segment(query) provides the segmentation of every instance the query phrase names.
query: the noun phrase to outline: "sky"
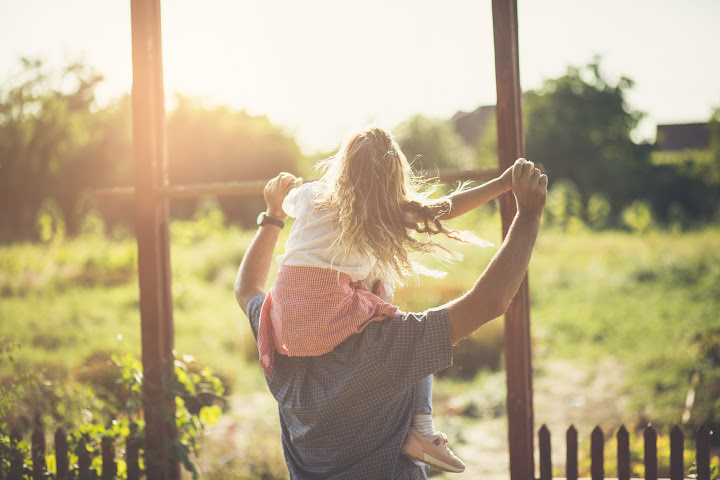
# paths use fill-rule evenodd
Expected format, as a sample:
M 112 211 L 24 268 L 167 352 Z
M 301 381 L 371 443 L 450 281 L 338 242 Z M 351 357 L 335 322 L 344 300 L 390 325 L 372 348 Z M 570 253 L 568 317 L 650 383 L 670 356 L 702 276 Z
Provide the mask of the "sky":
M 264 115 L 293 135 L 306 153 L 331 150 L 356 129 L 372 122 L 390 129 L 416 113 L 436 118 L 448 118 L 458 111 L 470 111 L 496 102 L 491 2 L 487 0 L 242 0 L 162 0 L 164 76 L 168 109 L 176 92 L 201 99 L 208 105 L 226 104 L 256 115 Z M 623 75 L 635 81 L 628 95 L 628 107 L 647 113 L 634 135 L 636 140 L 654 140 L 656 124 L 706 122 L 715 108 L 720 108 L 720 0 L 518 0 L 520 81 L 523 90 L 539 89 L 545 80 L 563 75 L 569 65 L 583 66 L 599 55 L 604 75 L 614 82 Z M 100 106 L 130 91 L 132 82 L 130 0 L 0 0 L 0 88 L 12 73 L 19 70 L 21 56 L 40 58 L 57 67 L 81 59 L 106 77 L 97 93 Z

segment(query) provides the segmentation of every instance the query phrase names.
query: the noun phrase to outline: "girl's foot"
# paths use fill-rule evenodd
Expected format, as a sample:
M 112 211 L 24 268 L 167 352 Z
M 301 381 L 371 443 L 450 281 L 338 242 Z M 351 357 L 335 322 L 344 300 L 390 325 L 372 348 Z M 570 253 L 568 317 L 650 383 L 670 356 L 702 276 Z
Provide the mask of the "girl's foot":
M 445 471 L 456 473 L 464 472 L 465 464 L 447 447 L 448 439 L 443 433 L 437 432 L 431 437 L 427 438 L 422 436 L 415 428 L 411 427 L 401 450 L 401 453 Z

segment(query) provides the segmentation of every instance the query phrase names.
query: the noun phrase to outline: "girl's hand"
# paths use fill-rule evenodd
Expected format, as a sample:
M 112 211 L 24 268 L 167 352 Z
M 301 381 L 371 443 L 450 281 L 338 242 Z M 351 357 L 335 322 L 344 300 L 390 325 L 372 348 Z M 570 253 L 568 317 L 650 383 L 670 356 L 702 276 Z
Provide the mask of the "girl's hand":
M 282 206 L 284 199 L 292 188 L 302 186 L 303 179 L 286 172 L 282 172 L 276 177 L 272 179 L 267 183 L 263 192 L 267 208 L 266 212 L 269 216 L 283 221 L 287 218 L 287 214 L 283 211 Z
M 512 189 L 512 176 L 513 166 L 509 166 L 503 173 L 499 178 L 501 184 L 506 192 Z

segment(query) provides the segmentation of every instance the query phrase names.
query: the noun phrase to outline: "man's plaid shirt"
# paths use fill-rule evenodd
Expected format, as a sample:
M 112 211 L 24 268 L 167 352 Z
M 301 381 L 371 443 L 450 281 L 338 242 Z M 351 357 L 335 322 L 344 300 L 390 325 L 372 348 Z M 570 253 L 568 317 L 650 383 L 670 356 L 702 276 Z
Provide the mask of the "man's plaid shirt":
M 291 357 L 276 353 L 272 376 L 266 378 L 269 389 L 278 403 L 284 453 L 291 479 L 356 479 L 360 480 L 391 479 L 413 480 L 427 478 L 427 466 L 402 455 L 400 451 L 411 422 L 414 396 L 414 385 L 421 379 L 452 365 L 451 338 L 447 310 L 439 307 L 420 314 L 404 314 L 368 324 L 362 332 L 352 335 L 327 354 L 308 357 Z M 256 341 L 261 310 L 266 294 L 254 296 L 248 303 L 247 312 Z

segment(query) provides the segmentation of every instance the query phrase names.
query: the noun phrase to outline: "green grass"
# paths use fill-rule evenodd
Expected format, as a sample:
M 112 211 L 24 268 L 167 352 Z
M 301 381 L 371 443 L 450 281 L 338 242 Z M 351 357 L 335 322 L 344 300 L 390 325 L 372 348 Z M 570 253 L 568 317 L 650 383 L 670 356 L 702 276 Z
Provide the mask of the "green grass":
M 666 418 L 679 415 L 692 374 L 702 368 L 702 351 L 697 337 L 705 332 L 720 332 L 720 241 L 720 227 L 710 227 L 678 235 L 659 231 L 641 235 L 618 232 L 560 231 L 543 227 L 529 268 L 535 362 L 556 358 L 592 365 L 600 358 L 612 356 L 623 364 L 639 399 L 633 408 L 648 415 Z M 0 335 L 22 345 L 14 364 L 24 371 L 45 367 L 71 373 L 82 367 L 84 360 L 99 352 L 140 352 L 140 328 L 135 243 L 132 239 L 114 240 L 89 236 L 52 245 L 15 245 L 0 247 Z M 217 219 L 172 224 L 172 278 L 176 351 L 191 354 L 227 378 L 249 384 L 242 389 L 253 391 L 263 388 L 262 377 L 253 363 L 257 352 L 246 319 L 234 300 L 233 287 L 236 270 L 253 233 L 222 227 Z M 419 311 L 448 302 L 470 288 L 497 249 L 447 244 L 464 255 L 464 260 L 448 265 L 429 262 L 448 271 L 447 279 L 414 278 L 396 291 L 396 301 L 404 311 Z M 454 226 L 472 231 L 500 245 L 500 223 L 497 214 L 487 209 L 460 219 Z M 501 342 L 499 320 L 477 334 Z M 0 376 L 12 373 L 9 364 L 0 364 Z M 282 237 L 275 252 L 281 253 L 284 241 Z
M 140 323 L 135 241 L 131 239 L 116 241 L 96 237 L 77 239 L 57 245 L 13 245 L 0 248 L 0 336 L 19 344 L 15 365 L 25 371 L 44 365 L 70 372 L 80 367 L 86 358 L 96 352 L 123 352 L 140 353 Z M 173 243 L 171 251 L 173 270 L 172 286 L 175 330 L 175 349 L 182 353 L 191 353 L 201 362 L 212 366 L 231 377 L 245 370 L 245 360 L 254 356 L 249 326 L 234 299 L 233 286 L 237 267 L 253 233 L 234 229 L 218 229 L 199 238 L 183 234 L 197 226 L 197 222 L 173 225 Z M 0 363 L 0 374 L 8 374 L 10 365 Z
M 538 243 L 530 274 L 533 332 L 539 356 L 571 359 L 589 364 L 610 355 L 626 367 L 628 377 L 633 387 L 634 407 L 651 418 L 679 420 L 693 373 L 707 367 L 698 340 L 709 332 L 720 332 L 720 320 L 717 315 L 720 299 L 720 231 L 715 227 L 678 235 L 655 232 L 641 236 L 615 232 L 599 233 L 576 233 L 570 237 L 554 231 L 544 232 Z M 717 365 L 709 368 L 717 375 Z

